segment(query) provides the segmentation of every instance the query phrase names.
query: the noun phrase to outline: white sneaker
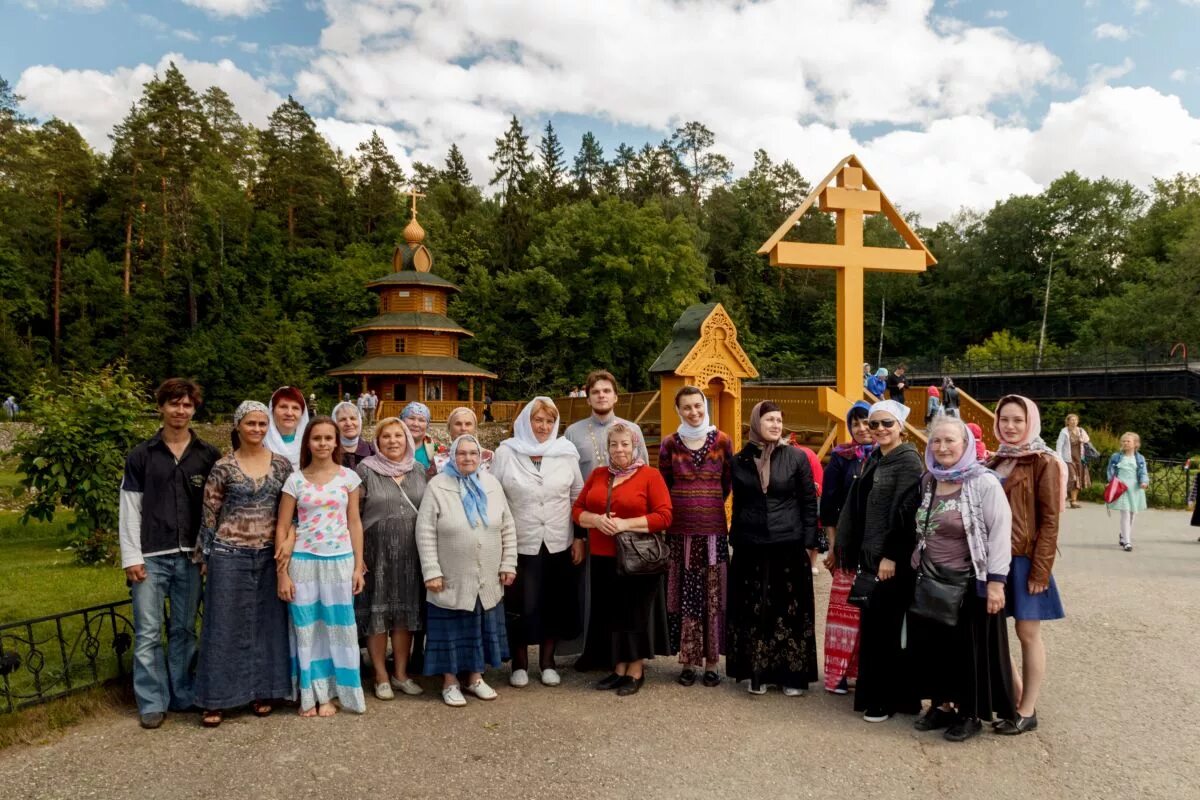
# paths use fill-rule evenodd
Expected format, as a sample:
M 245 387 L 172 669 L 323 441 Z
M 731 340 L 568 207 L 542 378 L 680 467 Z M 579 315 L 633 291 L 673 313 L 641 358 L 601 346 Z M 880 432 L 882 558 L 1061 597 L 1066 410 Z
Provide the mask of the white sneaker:
M 755 689 L 754 682 L 750 682 L 748 688 L 748 692 L 753 695 L 765 695 L 769 684 L 762 684 Z
M 797 697 L 804 696 L 807 692 L 803 689 L 795 687 L 788 687 L 786 686 L 782 688 L 783 694 L 788 697 Z
M 487 683 L 481 679 L 468 687 L 467 685 L 466 690 L 481 700 L 493 700 L 498 696 L 495 690 L 490 687 Z
M 414 696 L 423 694 L 423 688 L 410 677 L 398 681 L 393 675 L 389 680 L 391 687 L 404 693 L 405 695 Z
M 561 678 L 558 672 L 552 668 L 546 668 L 541 671 L 540 675 L 540 679 L 543 685 L 551 687 L 561 685 Z
M 377 698 L 381 700 L 388 701 L 393 700 L 395 696 L 391 686 L 387 682 L 376 684 L 374 688 L 374 693 Z
M 442 697 L 446 705 L 454 707 L 462 707 L 468 705 L 458 684 L 453 685 L 442 689 Z
M 509 680 L 510 685 L 517 688 L 522 688 L 527 686 L 529 682 L 529 676 L 527 670 L 521 669 L 514 669 L 511 674 Z

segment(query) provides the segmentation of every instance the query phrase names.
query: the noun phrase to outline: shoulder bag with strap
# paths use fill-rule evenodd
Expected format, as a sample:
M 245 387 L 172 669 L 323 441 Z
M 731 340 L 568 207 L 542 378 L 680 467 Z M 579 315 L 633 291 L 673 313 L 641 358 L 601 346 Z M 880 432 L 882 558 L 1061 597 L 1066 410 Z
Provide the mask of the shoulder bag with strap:
M 960 611 L 973 573 L 972 569 L 958 570 L 935 564 L 929 557 L 926 548 L 922 545 L 920 563 L 916 578 L 913 601 L 908 611 L 933 621 L 952 627 L 958 624 Z M 930 488 L 930 501 L 925 510 L 924 526 L 920 537 L 922 544 L 928 536 L 933 506 L 936 499 L 936 481 Z
M 665 533 L 641 533 L 626 531 L 615 535 L 616 553 L 616 570 L 619 575 L 626 576 L 651 575 L 661 574 L 667 570 L 669 563 L 669 551 Z M 610 474 L 608 478 L 605 516 L 611 512 L 614 476 Z

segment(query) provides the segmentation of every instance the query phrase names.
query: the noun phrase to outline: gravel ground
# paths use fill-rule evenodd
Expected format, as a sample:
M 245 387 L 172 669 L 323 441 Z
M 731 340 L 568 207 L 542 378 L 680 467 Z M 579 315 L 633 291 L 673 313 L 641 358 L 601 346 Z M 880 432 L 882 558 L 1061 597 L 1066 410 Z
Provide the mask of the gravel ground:
M 0 751 L 5 798 L 207 798 L 227 795 L 267 798 L 398 796 L 419 798 L 498 797 L 826 797 L 1147 798 L 1195 798 L 1200 778 L 1197 717 L 1200 713 L 1200 627 L 1194 622 L 1200 596 L 1200 546 L 1184 512 L 1149 511 L 1139 517 L 1133 554 L 1116 547 L 1117 519 L 1090 505 L 1067 514 L 1056 575 L 1070 616 L 1045 628 L 1050 664 L 1036 733 L 1006 739 L 987 732 L 963 745 L 911 730 L 911 716 L 869 726 L 851 712 L 851 699 L 816 691 L 803 698 L 753 697 L 727 682 L 715 689 L 677 686 L 672 659 L 653 661 L 642 693 L 628 699 L 589 690 L 586 677 L 565 668 L 563 687 L 510 689 L 501 673 L 490 674 L 501 698 L 455 710 L 442 705 L 431 679 L 422 698 L 370 703 L 364 717 L 343 713 L 331 720 L 302 720 L 285 711 L 261 721 L 248 714 L 232 716 L 217 730 L 202 729 L 195 715 L 173 715 L 159 732 L 139 730 L 133 710 L 96 717 L 51 744 Z M 828 577 L 817 580 L 818 598 L 828 594 Z

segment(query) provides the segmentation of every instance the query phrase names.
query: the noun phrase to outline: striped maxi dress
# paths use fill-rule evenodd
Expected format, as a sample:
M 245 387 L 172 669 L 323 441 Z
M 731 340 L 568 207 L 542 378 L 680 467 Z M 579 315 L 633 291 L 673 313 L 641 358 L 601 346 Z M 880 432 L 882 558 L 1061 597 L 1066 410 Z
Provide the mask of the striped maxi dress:
M 698 450 L 688 449 L 677 432 L 666 437 L 660 447 L 659 468 L 671 493 L 673 519 L 667 535 L 671 557 L 667 579 L 667 605 L 670 646 L 679 656 L 679 663 L 698 668 L 719 659 L 724 645 L 724 624 L 727 606 L 728 530 L 725 502 L 732 488 L 732 442 L 725 433 L 713 429 Z
M 322 485 L 311 483 L 299 471 L 292 473 L 282 491 L 296 498 L 297 541 L 289 567 L 289 575 L 295 585 L 295 597 L 290 605 L 293 679 L 296 685 L 302 712 L 336 699 L 344 709 L 360 713 L 367 710 L 362 685 L 353 592 L 354 557 L 349 533 L 347 513 L 350 495 L 362 482 L 354 471 L 341 467 L 335 477 Z

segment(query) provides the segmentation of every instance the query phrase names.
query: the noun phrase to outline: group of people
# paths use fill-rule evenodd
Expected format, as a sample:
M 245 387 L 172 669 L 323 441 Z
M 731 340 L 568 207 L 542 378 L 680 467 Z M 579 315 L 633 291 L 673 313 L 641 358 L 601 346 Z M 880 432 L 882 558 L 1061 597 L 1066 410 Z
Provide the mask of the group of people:
M 903 405 L 905 401 L 905 390 L 909 388 L 907 376 L 907 365 L 902 363 L 891 373 L 885 368 L 881 367 L 872 372 L 869 363 L 863 363 L 863 387 L 874 396 L 883 400 L 885 396 Z M 940 414 L 959 416 L 959 391 L 951 377 L 944 376 L 941 387 L 932 384 L 926 387 L 927 394 L 925 423 L 927 427 L 934 417 Z
M 1064 616 L 1052 573 L 1068 468 L 1041 439 L 1037 405 L 1016 395 L 999 402 L 995 432 L 1002 445 L 985 465 L 977 456 L 977 438 L 959 418 L 941 413 L 931 421 L 924 463 L 903 434 L 908 408 L 893 400 L 854 404 L 845 419 L 852 441 L 837 447 L 822 475 L 810 454 L 788 442 L 781 408 L 767 400 L 753 407 L 747 443 L 735 453 L 732 438 L 712 424 L 704 391 L 687 385 L 673 397 L 679 426 L 663 436 L 655 470 L 639 426 L 616 416 L 617 380 L 601 369 L 588 376 L 585 391 L 592 414 L 560 432 L 559 412 L 548 396 L 528 402 L 495 452 L 481 447 L 472 410 L 457 408 L 446 421 L 454 443 L 438 449 L 428 436 L 430 410 L 417 401 L 375 425 L 374 443 L 364 442 L 362 412 L 348 401 L 310 420 L 301 391 L 283 386 L 265 404 L 247 399 L 235 412 L 231 449 L 223 455 L 189 429 L 201 392 L 190 380 L 170 379 L 156 393 L 163 428 L 129 454 L 121 491 L 121 560 L 132 588 L 136 635 L 134 685 L 143 727 L 158 727 L 166 711 L 200 708 L 205 726 L 219 725 L 225 712 L 242 706 L 265 716 L 282 700 L 298 700 L 302 717 L 366 710 L 360 647 L 365 644 L 376 698 L 423 692 L 413 674 L 441 677 L 441 698 L 449 707 L 497 697 L 484 673 L 511 661 L 508 683 L 520 689 L 531 682 L 530 646 L 538 647 L 537 679 L 547 687 L 561 684 L 555 655 L 579 651 L 576 669 L 605 671 L 594 688 L 628 697 L 643 689 L 647 658 L 677 655 L 680 685 L 716 687 L 727 677 L 762 695 L 774 685 L 786 696 L 801 696 L 819 677 L 812 553 L 824 528 L 833 580 L 824 643 L 825 689 L 836 694 L 855 693 L 855 708 L 869 722 L 930 707 L 914 724 L 961 742 L 995 719 L 998 734 L 1019 734 L 1037 727 L 1036 706 L 1046 666 L 1039 622 Z M 1024 657 L 1017 675 L 1010 664 L 1003 612 L 1014 617 Z M 195 616 L 203 585 L 205 612 L 194 681 Z M 159 637 L 165 598 L 170 598 L 169 645 L 164 655 Z

